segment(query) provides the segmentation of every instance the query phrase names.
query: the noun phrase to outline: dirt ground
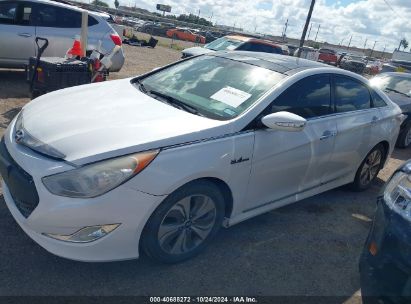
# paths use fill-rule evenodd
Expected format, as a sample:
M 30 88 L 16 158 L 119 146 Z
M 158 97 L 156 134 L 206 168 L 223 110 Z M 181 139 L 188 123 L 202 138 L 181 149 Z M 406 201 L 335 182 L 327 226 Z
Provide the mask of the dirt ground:
M 337 303 L 361 303 L 358 268 L 358 258 L 369 229 L 375 206 L 375 200 L 382 185 L 397 167 L 406 160 L 411 158 L 411 149 L 395 150 L 386 167 L 380 173 L 374 186 L 365 192 L 353 193 L 343 188 L 333 190 L 271 212 L 222 231 L 212 245 L 204 254 L 183 264 L 168 266 L 154 264 L 143 258 L 137 261 L 91 264 L 69 261 L 51 255 L 29 239 L 21 230 L 12 218 L 0 195 L 0 244 L 0 291 L 0 295 L 180 295 L 290 295 L 295 296 L 304 295 L 339 296 Z M 24 71 L 12 70 L 0 70 L 0 135 L 23 105 L 30 101 L 28 87 Z M 111 80 L 140 74 L 179 59 L 181 53 L 169 47 L 144 48 L 125 45 L 126 62 L 121 72 L 110 74 Z

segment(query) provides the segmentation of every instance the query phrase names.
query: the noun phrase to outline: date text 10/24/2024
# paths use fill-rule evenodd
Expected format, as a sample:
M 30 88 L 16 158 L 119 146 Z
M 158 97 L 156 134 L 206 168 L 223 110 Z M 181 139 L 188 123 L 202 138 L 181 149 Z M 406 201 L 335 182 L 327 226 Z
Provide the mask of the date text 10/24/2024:
M 222 297 L 203 296 L 193 297 L 183 297 L 173 296 L 171 297 L 150 297 L 149 302 L 152 303 L 258 303 L 257 299 L 254 297 L 242 297 L 244 296 Z

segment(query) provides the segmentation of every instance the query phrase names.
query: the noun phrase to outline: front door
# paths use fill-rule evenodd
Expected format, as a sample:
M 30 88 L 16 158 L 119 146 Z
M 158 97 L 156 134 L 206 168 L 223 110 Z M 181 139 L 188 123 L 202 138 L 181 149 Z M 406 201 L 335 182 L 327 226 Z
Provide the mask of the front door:
M 327 73 L 322 75 L 310 76 L 299 81 L 285 91 L 265 110 L 264 115 L 281 111 L 288 111 L 306 118 L 307 122 L 304 130 L 297 132 L 280 131 L 263 128 L 255 131 L 255 140 L 252 167 L 246 202 L 243 210 L 245 212 L 264 205 L 285 199 L 318 186 L 327 179 L 327 166 L 333 151 L 336 128 L 335 120 L 330 115 L 332 111 L 331 102 L 330 77 Z

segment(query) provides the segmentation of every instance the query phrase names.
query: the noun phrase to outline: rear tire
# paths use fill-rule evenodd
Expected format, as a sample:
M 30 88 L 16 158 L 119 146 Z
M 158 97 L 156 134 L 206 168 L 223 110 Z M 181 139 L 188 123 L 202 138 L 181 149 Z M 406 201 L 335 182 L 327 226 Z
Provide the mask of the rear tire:
M 223 196 L 219 190 L 213 183 L 206 181 L 198 181 L 186 185 L 180 188 L 168 196 L 152 214 L 145 227 L 142 236 L 141 246 L 145 253 L 151 258 L 157 261 L 165 263 L 177 263 L 192 258 L 201 252 L 211 241 L 215 236 L 220 228 L 224 217 L 224 200 Z
M 370 187 L 370 186 L 377 176 L 379 172 L 382 168 L 384 163 L 386 152 L 385 147 L 381 144 L 376 145 L 367 155 L 361 164 L 356 173 L 354 182 L 351 185 L 352 190 L 357 191 L 363 191 Z
M 398 140 L 397 138 L 396 146 L 400 148 L 406 148 L 410 146 L 411 142 L 411 122 L 409 122 L 401 132 L 399 135 Z

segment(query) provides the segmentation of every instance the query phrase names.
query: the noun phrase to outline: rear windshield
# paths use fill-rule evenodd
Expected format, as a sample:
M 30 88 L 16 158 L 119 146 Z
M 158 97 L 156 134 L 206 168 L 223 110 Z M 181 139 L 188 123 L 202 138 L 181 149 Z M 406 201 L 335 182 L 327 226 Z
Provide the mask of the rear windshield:
M 286 76 L 277 72 L 253 65 L 248 64 L 225 58 L 207 55 L 203 55 L 180 63 L 155 73 L 141 80 L 140 85 L 143 91 L 150 95 L 150 91 L 159 92 L 175 99 L 195 109 L 202 115 L 213 119 L 224 120 L 232 119 L 246 110 L 269 90 Z M 155 98 L 156 94 L 151 94 Z

